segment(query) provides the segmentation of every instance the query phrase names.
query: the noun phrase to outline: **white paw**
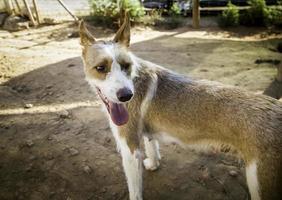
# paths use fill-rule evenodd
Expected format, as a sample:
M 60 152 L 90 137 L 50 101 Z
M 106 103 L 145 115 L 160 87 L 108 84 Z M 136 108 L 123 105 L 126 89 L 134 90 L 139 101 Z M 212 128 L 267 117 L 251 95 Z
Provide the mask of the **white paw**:
M 143 164 L 146 170 L 148 170 L 152 171 L 157 170 L 160 164 L 159 161 L 155 161 L 149 158 L 147 158 L 143 160 Z

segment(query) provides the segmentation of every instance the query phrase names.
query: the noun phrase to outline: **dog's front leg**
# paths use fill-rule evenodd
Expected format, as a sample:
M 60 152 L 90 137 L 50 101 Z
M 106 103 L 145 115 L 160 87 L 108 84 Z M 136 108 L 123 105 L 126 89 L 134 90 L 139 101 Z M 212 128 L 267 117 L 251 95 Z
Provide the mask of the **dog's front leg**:
M 143 162 L 145 169 L 148 170 L 154 171 L 154 170 L 158 169 L 159 165 L 160 165 L 160 161 L 161 157 L 159 151 L 159 145 L 157 140 L 152 138 L 149 138 L 145 136 L 144 137 L 145 152 L 147 157 Z
M 142 200 L 142 158 L 139 146 L 138 132 L 134 133 L 130 131 L 135 130 L 135 128 L 131 128 L 127 127 L 119 128 L 112 124 L 111 125 L 112 131 L 116 140 L 117 144 L 119 147 L 122 158 L 122 160 L 123 166 L 127 181 L 129 193 L 130 200 Z
M 129 192 L 130 200 L 142 200 L 142 157 L 139 149 L 131 150 L 130 149 L 126 141 L 122 139 L 120 144 L 121 150 L 122 159 L 124 170 L 127 180 L 128 188 Z

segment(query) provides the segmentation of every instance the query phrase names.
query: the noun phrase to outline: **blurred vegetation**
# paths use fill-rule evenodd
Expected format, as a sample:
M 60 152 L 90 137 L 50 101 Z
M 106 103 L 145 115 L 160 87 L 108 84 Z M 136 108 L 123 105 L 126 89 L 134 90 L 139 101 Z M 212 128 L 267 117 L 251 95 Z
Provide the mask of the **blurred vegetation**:
M 91 15 L 90 19 L 92 23 L 99 25 L 104 26 L 111 28 L 117 25 L 120 18 L 120 10 L 127 10 L 130 15 L 132 23 L 138 24 L 162 27 L 160 28 L 172 29 L 176 28 L 182 25 L 184 20 L 180 15 L 181 12 L 180 9 L 176 3 L 174 3 L 169 11 L 165 17 L 163 15 L 163 10 L 152 10 L 145 16 L 145 10 L 141 4 L 139 0 L 89 0 L 91 7 Z
M 144 9 L 141 5 L 139 0 L 89 0 L 89 2 L 91 6 L 91 18 L 94 23 L 101 25 L 107 25 L 110 27 L 118 21 L 120 17 L 120 10 L 122 9 L 128 11 L 131 17 L 131 20 L 136 21 L 140 21 L 141 19 L 144 15 L 145 14 Z
M 227 6 L 227 9 L 223 11 L 222 15 L 220 15 L 219 20 L 218 22 L 221 27 L 239 26 L 239 20 L 240 16 L 239 13 L 239 9 L 234 5 L 230 2 L 229 2 Z
M 282 25 L 282 12 L 281 8 L 277 7 L 268 7 L 265 2 L 265 0 L 249 0 L 248 2 L 250 6 L 250 8 L 240 13 L 237 7 L 229 2 L 228 5 L 228 9 L 224 11 L 223 12 L 220 16 L 218 22 L 221 27 L 227 27 L 240 25 L 251 26 L 276 26 L 281 27 Z M 281 0 L 279 1 L 280 5 L 282 2 Z
M 241 19 L 240 20 L 241 24 L 249 26 L 265 26 L 270 23 L 269 22 L 270 15 L 268 7 L 266 5 L 265 0 L 249 0 L 249 3 L 250 7 L 245 13 L 241 15 Z
M 155 20 L 155 26 L 162 27 L 166 29 L 174 29 L 179 27 L 184 24 L 182 23 L 184 22 L 183 17 L 179 14 L 181 14 L 181 11 L 179 7 L 176 3 L 174 3 L 168 13 L 168 16 L 166 17 L 160 17 Z
M 146 10 L 147 14 L 145 14 L 145 10 L 139 0 L 89 0 L 91 7 L 91 20 L 94 24 L 109 27 L 117 27 L 120 17 L 120 10 L 124 10 L 128 11 L 131 17 L 131 21 L 136 24 L 148 25 L 168 29 L 173 29 L 183 25 L 187 19 L 181 16 L 181 11 L 178 4 L 174 3 L 169 10 L 165 10 L 161 9 L 157 10 Z M 238 8 L 230 2 L 228 3 L 227 7 L 218 18 L 218 24 L 222 27 L 228 27 L 241 25 L 252 26 L 273 26 L 282 27 L 282 11 L 281 6 L 268 7 L 265 2 L 265 0 L 248 0 L 250 8 L 239 12 Z M 277 0 L 281 3 L 282 3 L 282 0 Z

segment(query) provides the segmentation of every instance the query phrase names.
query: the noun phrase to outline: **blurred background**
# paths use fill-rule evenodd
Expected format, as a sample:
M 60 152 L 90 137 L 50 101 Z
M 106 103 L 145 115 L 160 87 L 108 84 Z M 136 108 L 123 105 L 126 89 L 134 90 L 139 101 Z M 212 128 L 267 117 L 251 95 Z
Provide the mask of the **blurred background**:
M 84 75 L 79 40 L 78 21 L 83 18 L 96 39 L 111 40 L 122 20 L 120 10 L 130 11 L 132 25 L 130 50 L 138 56 L 188 76 L 216 81 L 242 88 L 250 92 L 268 95 L 281 101 L 282 91 L 282 13 L 281 0 L 191 0 L 183 1 L 159 0 L 0 0 L 0 194 L 0 200 L 39 200 L 43 199 L 74 200 L 123 200 L 128 199 L 127 187 L 119 155 L 107 121 L 100 109 L 100 102 L 84 79 Z M 199 152 L 171 143 L 161 143 L 162 164 L 159 170 L 155 172 L 144 171 L 144 199 L 153 200 L 236 200 L 250 200 L 245 182 L 244 163 L 240 158 L 232 156 L 230 148 L 226 146 L 216 149 L 212 148 L 205 152 Z

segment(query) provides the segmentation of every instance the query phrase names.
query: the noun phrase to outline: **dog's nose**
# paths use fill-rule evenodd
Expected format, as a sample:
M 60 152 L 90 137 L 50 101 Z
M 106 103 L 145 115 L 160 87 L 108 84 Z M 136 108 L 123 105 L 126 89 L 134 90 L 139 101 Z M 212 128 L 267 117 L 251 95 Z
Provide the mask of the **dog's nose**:
M 128 101 L 132 98 L 133 94 L 131 90 L 127 88 L 121 88 L 123 89 L 119 89 L 117 93 L 117 97 L 119 101 L 124 102 Z

